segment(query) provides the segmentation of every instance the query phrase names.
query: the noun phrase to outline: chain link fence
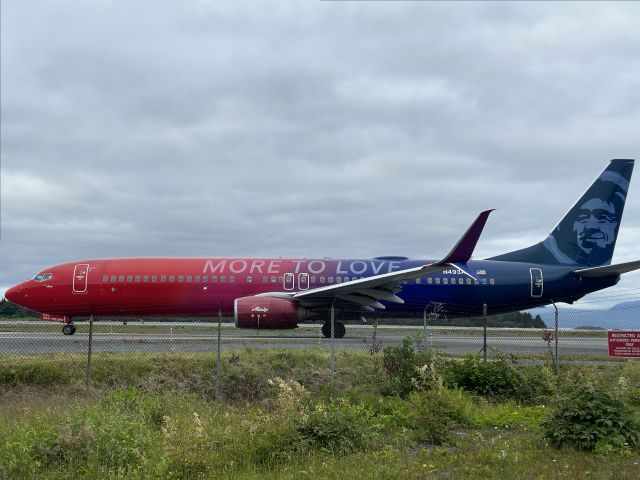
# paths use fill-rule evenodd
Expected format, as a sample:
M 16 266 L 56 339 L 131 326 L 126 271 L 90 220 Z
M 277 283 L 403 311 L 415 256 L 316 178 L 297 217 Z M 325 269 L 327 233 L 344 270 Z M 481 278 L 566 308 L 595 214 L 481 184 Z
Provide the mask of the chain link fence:
M 122 361 L 130 357 L 150 356 L 159 361 L 166 355 L 201 354 L 213 362 L 211 375 L 220 383 L 220 355 L 240 355 L 244 352 L 266 349 L 323 352 L 330 357 L 327 378 L 333 378 L 340 359 L 339 353 L 348 351 L 374 355 L 382 354 L 387 346 L 400 345 L 407 337 L 415 347 L 450 357 L 462 357 L 469 354 L 487 357 L 499 353 L 507 356 L 515 363 L 545 363 L 557 368 L 564 363 L 587 362 L 597 363 L 619 361 L 625 357 L 610 356 L 608 331 L 640 331 L 640 306 L 632 302 L 630 307 L 619 306 L 613 309 L 559 309 L 556 328 L 556 310 L 552 307 L 538 309 L 532 314 L 467 318 L 448 318 L 446 314 L 426 310 L 422 318 L 403 312 L 368 318 L 354 312 L 340 309 L 333 310 L 333 339 L 331 335 L 332 309 L 319 309 L 316 313 L 317 322 L 303 323 L 296 328 L 284 330 L 236 328 L 232 318 L 224 318 L 217 315 L 195 319 L 168 317 L 157 318 L 79 319 L 75 321 L 76 331 L 74 335 L 63 335 L 61 324 L 29 319 L 0 320 L 0 365 L 46 359 L 49 365 L 63 364 L 66 370 L 83 370 L 89 387 L 92 373 L 92 356 L 105 355 L 118 360 L 119 368 L 124 368 Z

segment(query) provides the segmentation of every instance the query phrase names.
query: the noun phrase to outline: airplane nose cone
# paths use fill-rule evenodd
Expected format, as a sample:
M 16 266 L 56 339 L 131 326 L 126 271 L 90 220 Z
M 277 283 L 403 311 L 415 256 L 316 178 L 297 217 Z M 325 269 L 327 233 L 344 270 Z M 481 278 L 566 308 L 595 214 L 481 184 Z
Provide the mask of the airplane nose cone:
M 19 284 L 8 289 L 5 293 L 5 298 L 13 303 L 17 303 L 16 301 L 22 288 Z

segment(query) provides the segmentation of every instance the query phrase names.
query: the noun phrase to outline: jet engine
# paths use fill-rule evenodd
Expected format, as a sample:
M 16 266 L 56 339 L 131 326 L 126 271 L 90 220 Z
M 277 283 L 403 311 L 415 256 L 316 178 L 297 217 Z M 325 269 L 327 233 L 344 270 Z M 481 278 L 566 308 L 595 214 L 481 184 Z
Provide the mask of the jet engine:
M 305 318 L 305 308 L 292 301 L 286 299 L 255 296 L 237 298 L 234 303 L 234 314 L 236 327 L 241 328 L 264 329 L 292 329 L 297 327 L 299 322 Z

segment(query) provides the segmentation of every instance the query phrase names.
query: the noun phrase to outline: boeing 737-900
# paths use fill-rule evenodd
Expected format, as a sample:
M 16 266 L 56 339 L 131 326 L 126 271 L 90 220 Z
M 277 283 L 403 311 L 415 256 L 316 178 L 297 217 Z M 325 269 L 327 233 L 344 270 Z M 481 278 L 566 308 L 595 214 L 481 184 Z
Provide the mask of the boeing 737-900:
M 557 302 L 573 302 L 586 294 L 618 284 L 621 274 L 640 268 L 640 260 L 615 265 L 611 263 L 635 160 L 616 159 L 612 161 L 544 240 L 526 248 L 482 260 L 470 259 L 491 210 L 481 212 L 447 256 L 439 260 L 414 260 L 403 257 L 381 257 L 369 259 L 195 258 L 130 258 L 81 260 L 45 268 L 31 279 L 10 288 L 5 295 L 9 301 L 41 313 L 41 318 L 64 323 L 63 332 L 71 335 L 76 331 L 72 321 L 75 317 L 154 316 L 194 316 L 233 315 L 238 328 L 282 329 L 295 328 L 301 321 L 318 319 L 318 311 L 330 306 L 364 315 L 377 315 L 392 311 L 413 312 L 420 316 L 428 305 L 438 305 L 438 312 L 453 316 L 479 316 L 486 304 L 492 314 L 521 310 Z M 342 323 L 334 322 L 334 335 L 341 338 L 346 330 Z M 322 330 L 327 337 L 331 334 L 330 323 L 326 320 Z

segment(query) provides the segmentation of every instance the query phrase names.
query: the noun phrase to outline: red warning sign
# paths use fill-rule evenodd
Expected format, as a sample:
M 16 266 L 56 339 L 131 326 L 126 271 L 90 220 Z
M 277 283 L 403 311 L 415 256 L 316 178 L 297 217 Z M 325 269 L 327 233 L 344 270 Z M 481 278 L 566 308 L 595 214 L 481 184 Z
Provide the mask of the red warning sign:
M 609 356 L 624 357 L 640 357 L 640 331 L 608 331 L 608 336 Z

